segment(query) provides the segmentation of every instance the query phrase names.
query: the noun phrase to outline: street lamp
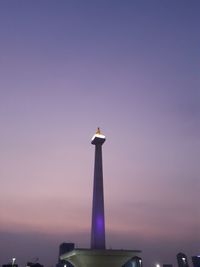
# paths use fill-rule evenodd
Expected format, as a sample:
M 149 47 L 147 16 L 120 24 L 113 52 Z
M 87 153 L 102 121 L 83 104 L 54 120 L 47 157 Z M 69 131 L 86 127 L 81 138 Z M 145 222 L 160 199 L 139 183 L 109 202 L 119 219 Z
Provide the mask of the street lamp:
M 16 260 L 17 259 L 13 257 L 12 260 L 12 266 L 14 266 L 14 264 Z
M 186 263 L 186 258 L 184 257 L 182 257 L 182 260 L 185 266 Z

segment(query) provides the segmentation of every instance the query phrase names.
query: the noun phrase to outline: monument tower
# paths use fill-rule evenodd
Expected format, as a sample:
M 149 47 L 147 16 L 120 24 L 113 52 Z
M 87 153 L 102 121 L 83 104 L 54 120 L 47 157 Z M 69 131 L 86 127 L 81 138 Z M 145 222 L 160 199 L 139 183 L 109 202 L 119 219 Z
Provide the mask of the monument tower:
M 105 249 L 105 228 L 104 207 L 104 203 L 103 182 L 103 177 L 102 156 L 102 146 L 105 141 L 105 136 L 101 134 L 100 129 L 98 128 L 96 133 L 93 137 L 91 143 L 96 146 L 95 147 L 95 156 L 94 173 L 93 196 L 92 217 L 91 238 L 91 249 Z
M 105 228 L 104 205 L 103 182 L 102 150 L 102 146 L 106 139 L 104 135 L 102 135 L 99 128 L 98 128 L 96 133 L 93 137 L 91 142 L 95 147 L 94 178 L 93 191 L 92 214 L 91 239 L 91 244 L 90 249 L 76 248 L 71 251 L 64 253 L 60 257 L 61 260 L 72 263 L 76 267 L 122 267 L 126 262 L 132 258 L 140 255 L 141 250 L 128 250 L 106 249 L 105 240 Z

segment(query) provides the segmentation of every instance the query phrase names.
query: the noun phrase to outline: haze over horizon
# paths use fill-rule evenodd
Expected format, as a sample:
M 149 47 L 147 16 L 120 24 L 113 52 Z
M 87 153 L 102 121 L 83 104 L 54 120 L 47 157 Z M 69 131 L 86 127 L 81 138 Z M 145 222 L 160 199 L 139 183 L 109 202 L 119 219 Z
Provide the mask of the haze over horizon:
M 153 266 L 155 260 L 162 263 L 174 263 L 176 254 L 181 250 L 189 256 L 200 253 L 200 212 L 199 208 L 200 174 L 200 77 L 199 73 L 200 59 L 200 2 L 195 0 L 189 1 L 146 1 L 92 0 L 78 1 L 42 1 L 0 1 L 0 117 L 1 124 L 0 139 L 0 182 L 0 264 L 7 263 L 14 255 L 21 265 L 38 257 L 46 266 L 53 266 L 57 260 L 59 244 L 65 241 L 75 242 L 79 247 L 89 247 L 91 219 L 94 148 L 90 143 L 90 139 L 99 125 L 107 139 L 103 147 L 104 183 L 107 248 L 141 249 L 145 266 Z

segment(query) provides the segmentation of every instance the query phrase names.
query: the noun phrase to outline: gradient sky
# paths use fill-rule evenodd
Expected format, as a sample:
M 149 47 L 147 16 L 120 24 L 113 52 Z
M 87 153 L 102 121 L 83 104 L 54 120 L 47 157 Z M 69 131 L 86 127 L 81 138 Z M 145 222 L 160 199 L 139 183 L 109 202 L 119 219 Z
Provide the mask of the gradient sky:
M 63 241 L 73 241 L 80 247 L 89 247 L 90 235 L 94 147 L 89 143 L 98 125 L 108 139 L 103 148 L 107 248 L 142 249 L 145 266 L 152 266 L 155 261 L 162 263 L 175 263 L 175 254 L 182 250 L 189 256 L 200 253 L 200 211 L 199 207 L 200 173 L 200 0 L 145 0 L 86 0 L 82 1 L 62 0 L 57 1 L 45 0 L 1 0 L 0 5 L 0 135 L 0 264 L 8 262 L 15 255 L 19 264 L 23 264 L 37 257 L 47 266 L 52 266 L 57 262 L 58 246 Z

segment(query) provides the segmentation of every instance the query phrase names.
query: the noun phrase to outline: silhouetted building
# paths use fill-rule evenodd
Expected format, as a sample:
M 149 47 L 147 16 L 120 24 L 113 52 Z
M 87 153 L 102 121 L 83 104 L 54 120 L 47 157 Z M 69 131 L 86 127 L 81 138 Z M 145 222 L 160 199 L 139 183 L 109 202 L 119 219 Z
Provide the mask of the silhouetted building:
M 134 257 L 130 260 L 124 265 L 121 267 L 142 267 L 142 259 L 139 257 L 136 256 Z
M 70 262 L 66 261 L 60 259 L 60 256 L 64 254 L 73 250 L 74 250 L 75 245 L 73 244 L 75 243 L 62 243 L 61 245 L 60 243 L 59 249 L 58 264 L 55 266 L 60 267 L 65 267 L 63 266 L 69 267 L 73 267 L 73 266 Z
M 163 267 L 173 267 L 173 265 L 171 264 L 163 264 Z
M 11 263 L 7 264 L 3 264 L 2 267 L 18 267 L 18 264 L 14 264 Z
M 194 267 L 200 267 L 200 256 L 192 256 L 192 262 Z
M 60 260 L 60 256 L 63 254 L 73 250 L 75 246 L 74 243 L 62 243 L 61 245 L 60 243 L 59 250 L 59 262 Z
M 180 252 L 180 253 L 177 254 L 177 257 L 178 267 L 189 267 L 187 258 L 185 254 Z

